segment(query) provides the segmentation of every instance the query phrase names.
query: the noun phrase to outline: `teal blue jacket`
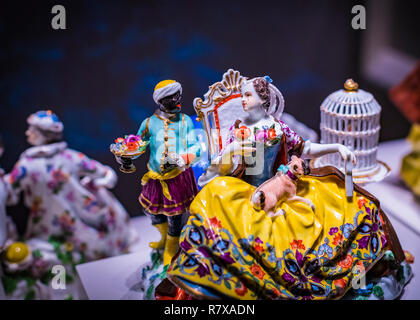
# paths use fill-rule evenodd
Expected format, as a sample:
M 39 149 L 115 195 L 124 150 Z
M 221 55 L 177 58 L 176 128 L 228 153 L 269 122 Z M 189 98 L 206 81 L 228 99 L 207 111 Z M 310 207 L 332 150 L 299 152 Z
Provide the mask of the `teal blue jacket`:
M 165 154 L 174 153 L 181 155 L 187 153 L 196 155 L 194 162 L 201 156 L 201 145 L 195 133 L 195 129 L 191 118 L 187 115 L 179 113 L 176 117 L 170 120 L 165 119 L 155 114 L 143 121 L 137 134 L 142 136 L 143 141 L 149 141 L 150 154 L 150 158 L 148 163 L 149 169 L 159 173 L 163 173 L 163 167 L 165 159 Z

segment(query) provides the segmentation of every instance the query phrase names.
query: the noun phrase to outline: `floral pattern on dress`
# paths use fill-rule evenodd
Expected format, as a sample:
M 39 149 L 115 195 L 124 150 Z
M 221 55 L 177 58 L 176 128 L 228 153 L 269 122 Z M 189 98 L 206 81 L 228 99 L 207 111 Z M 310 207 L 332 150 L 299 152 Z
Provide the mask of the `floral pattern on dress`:
M 62 142 L 30 148 L 23 153 L 11 172 L 4 177 L 9 196 L 8 201 L 10 205 L 17 203 L 23 190 L 24 204 L 30 209 L 27 231 L 25 238 L 38 238 L 47 241 L 50 236 L 63 237 L 65 242 L 73 243 L 77 249 L 83 243 L 85 256 L 89 260 L 126 253 L 130 244 L 134 240 L 128 214 L 114 196 L 107 189 L 92 187 L 93 182 L 98 179 L 109 179 L 110 183 L 116 180 L 115 172 L 109 167 L 89 158 L 84 154 L 67 148 L 67 144 Z M 82 185 L 82 178 L 89 178 L 90 185 Z
M 267 146 L 272 146 L 280 141 L 282 136 L 284 135 L 286 145 L 287 153 L 293 150 L 302 143 L 302 139 L 297 133 L 287 126 L 284 122 L 275 120 L 274 124 L 270 126 L 254 127 L 252 138 L 251 141 L 260 141 L 264 142 Z M 229 127 L 229 132 L 226 138 L 226 143 L 223 148 L 218 154 L 219 158 L 224 152 L 225 148 L 235 140 L 235 123 Z M 267 145 L 268 140 L 271 143 Z
M 60 192 L 65 184 L 68 180 L 69 179 L 69 175 L 65 173 L 59 168 L 57 169 L 53 169 L 49 172 L 51 172 L 51 180 L 50 180 L 47 185 L 49 189 L 50 188 L 54 194 L 56 194 Z
M 278 256 L 274 247 L 269 243 L 265 243 L 258 237 L 251 235 L 247 238 L 236 239 L 230 230 L 224 227 L 217 217 L 207 218 L 195 213 L 184 228 L 179 242 L 182 252 L 170 266 L 169 272 L 191 279 L 195 277 L 204 278 L 209 282 L 222 287 L 220 291 L 234 298 L 259 299 L 332 299 L 341 297 L 350 287 L 352 279 L 366 267 L 377 261 L 387 244 L 378 209 L 375 204 L 367 200 L 354 217 L 354 224 L 334 227 L 329 230 L 318 247 L 306 248 L 301 239 L 293 239 L 288 248 Z
M 295 148 L 301 141 L 301 137 L 295 132 L 287 126 L 287 124 L 280 120 L 279 120 L 282 130 L 285 136 L 286 144 L 288 150 L 291 150 Z

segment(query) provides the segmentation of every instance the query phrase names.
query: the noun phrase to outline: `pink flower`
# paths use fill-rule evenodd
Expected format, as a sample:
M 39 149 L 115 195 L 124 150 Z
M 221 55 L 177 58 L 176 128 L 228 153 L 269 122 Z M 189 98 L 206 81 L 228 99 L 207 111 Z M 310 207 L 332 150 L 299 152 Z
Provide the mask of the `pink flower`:
M 95 161 L 91 160 L 87 161 L 83 161 L 82 164 L 83 168 L 87 171 L 90 172 L 94 172 L 96 169 Z
M 134 135 L 128 135 L 125 140 L 126 143 L 130 143 L 139 141 L 141 140 L 140 136 Z
M 266 131 L 261 129 L 259 131 L 258 129 L 256 133 L 255 134 L 255 140 L 258 141 L 262 142 L 266 142 L 268 138 L 268 135 Z
M 47 261 L 37 258 L 39 259 L 35 259 L 32 265 L 31 270 L 32 275 L 36 278 L 39 278 L 43 276 L 48 270 L 49 265 Z

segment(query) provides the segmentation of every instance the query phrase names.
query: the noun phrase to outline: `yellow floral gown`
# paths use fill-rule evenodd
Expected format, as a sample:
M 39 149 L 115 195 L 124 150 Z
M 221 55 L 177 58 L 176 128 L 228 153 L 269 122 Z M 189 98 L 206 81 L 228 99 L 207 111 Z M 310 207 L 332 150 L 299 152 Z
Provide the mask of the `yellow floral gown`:
M 172 261 L 167 274 L 168 279 L 196 298 L 275 299 L 336 299 L 342 297 L 353 284 L 381 258 L 392 242 L 400 249 L 399 244 L 386 217 L 380 209 L 377 200 L 359 188 L 355 188 L 352 200 L 348 201 L 345 195 L 344 181 L 336 174 L 327 174 L 323 176 L 305 176 L 298 181 L 297 195 L 310 199 L 315 207 L 315 212 L 305 203 L 295 201 L 282 203 L 277 207 L 285 210 L 285 214 L 272 218 L 263 211 L 256 211 L 250 202 L 250 198 L 256 187 L 236 177 L 218 177 L 209 182 L 198 194 L 190 206 L 191 217 L 181 233 L 179 253 Z M 401 249 L 395 254 L 401 258 Z

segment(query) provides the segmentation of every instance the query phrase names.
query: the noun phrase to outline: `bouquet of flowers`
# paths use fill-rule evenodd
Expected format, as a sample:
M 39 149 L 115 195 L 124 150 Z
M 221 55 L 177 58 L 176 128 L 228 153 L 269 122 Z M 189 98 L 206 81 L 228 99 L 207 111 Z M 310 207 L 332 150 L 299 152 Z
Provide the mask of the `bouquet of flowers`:
M 281 135 L 277 135 L 274 123 L 271 127 L 267 127 L 263 126 L 262 128 L 253 127 L 253 132 L 255 141 L 258 142 L 264 143 L 265 146 L 271 146 L 277 144 L 281 139 Z M 243 141 L 249 139 L 251 136 L 251 129 L 246 126 L 237 124 L 234 130 L 234 135 L 237 140 Z
M 127 173 L 134 172 L 136 167 L 132 164 L 132 160 L 144 153 L 149 142 L 147 141 L 143 141 L 140 136 L 136 135 L 127 135 L 123 138 L 120 137 L 114 140 L 116 142 L 110 145 L 110 151 L 116 156 L 119 161 L 121 165 L 120 170 Z

